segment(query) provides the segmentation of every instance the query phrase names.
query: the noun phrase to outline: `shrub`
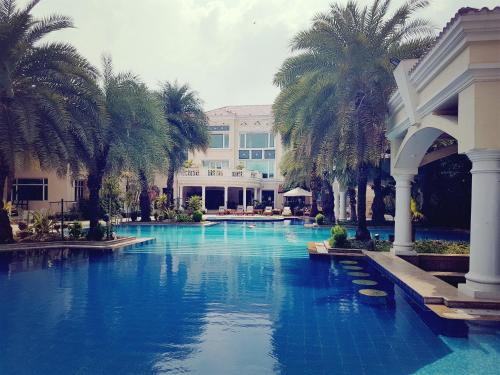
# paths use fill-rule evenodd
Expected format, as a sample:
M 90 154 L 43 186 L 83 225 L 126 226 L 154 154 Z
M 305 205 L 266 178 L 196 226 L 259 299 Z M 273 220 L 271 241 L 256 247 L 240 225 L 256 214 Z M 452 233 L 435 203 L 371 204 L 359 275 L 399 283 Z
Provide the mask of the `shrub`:
M 50 217 L 49 213 L 46 211 L 39 211 L 33 213 L 33 229 L 37 235 L 43 235 L 48 234 L 52 232 L 54 228 L 54 221 Z
M 106 227 L 98 223 L 96 228 L 95 235 L 95 239 L 99 241 L 103 240 L 104 237 L 106 233 Z M 89 241 L 88 235 L 87 238 Z
M 415 249 L 417 253 L 443 254 L 469 254 L 469 243 L 465 242 L 455 241 L 429 240 L 415 241 Z
M 177 215 L 177 222 L 184 223 L 192 222 L 193 221 L 193 217 L 190 215 L 182 213 L 181 213 Z
M 83 234 L 83 228 L 80 222 L 74 222 L 69 225 L 69 229 L 68 232 L 71 239 L 76 239 L 74 240 L 81 238 Z
M 198 211 L 194 211 L 196 212 L 193 212 L 192 218 L 194 222 L 201 222 L 202 220 L 203 215 L 202 212 Z
M 33 235 L 33 232 L 29 230 L 25 229 L 16 233 L 16 237 L 20 240 L 22 240 L 29 237 Z
M 187 204 L 187 208 L 190 212 L 201 211 L 202 207 L 202 198 L 199 196 L 198 195 L 194 195 L 189 198 Z
M 348 245 L 347 240 L 347 230 L 343 227 L 339 225 L 337 225 L 331 228 L 331 235 L 332 235 L 330 243 L 332 247 L 344 247 Z
M 325 216 L 323 214 L 319 213 L 315 216 L 315 220 L 316 224 L 321 225 L 323 225 L 325 221 Z

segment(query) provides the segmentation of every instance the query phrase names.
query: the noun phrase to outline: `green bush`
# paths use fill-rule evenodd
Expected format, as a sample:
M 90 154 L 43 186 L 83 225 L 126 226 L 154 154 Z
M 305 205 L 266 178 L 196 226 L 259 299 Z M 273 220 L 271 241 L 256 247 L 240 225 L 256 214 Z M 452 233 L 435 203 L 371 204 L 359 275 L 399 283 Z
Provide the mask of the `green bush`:
M 192 216 L 187 214 L 181 213 L 177 215 L 177 222 L 184 223 L 194 222 Z
M 192 212 L 199 211 L 202 209 L 202 198 L 199 196 L 197 195 L 193 195 L 195 196 L 192 196 L 188 199 L 187 206 L 188 211 Z
M 76 239 L 74 240 L 81 238 L 83 234 L 83 228 L 80 222 L 74 222 L 69 225 L 69 229 L 68 232 L 71 239 Z
M 201 222 L 202 220 L 203 215 L 202 212 L 198 211 L 194 211 L 192 217 L 194 222 Z
M 323 214 L 319 213 L 315 216 L 315 220 L 316 224 L 321 225 L 323 225 L 325 221 L 325 216 Z
M 469 243 L 465 242 L 455 241 L 431 240 L 422 240 L 415 242 L 415 249 L 417 253 L 442 254 L 469 254 Z
M 98 223 L 96 229 L 96 240 L 99 241 L 103 240 L 104 237 L 106 233 L 106 227 Z M 89 239 L 88 237 L 87 239 Z
M 340 248 L 348 246 L 347 237 L 347 230 L 343 227 L 339 225 L 335 225 L 331 230 L 331 234 L 332 236 L 330 240 L 330 244 L 333 248 L 334 247 Z

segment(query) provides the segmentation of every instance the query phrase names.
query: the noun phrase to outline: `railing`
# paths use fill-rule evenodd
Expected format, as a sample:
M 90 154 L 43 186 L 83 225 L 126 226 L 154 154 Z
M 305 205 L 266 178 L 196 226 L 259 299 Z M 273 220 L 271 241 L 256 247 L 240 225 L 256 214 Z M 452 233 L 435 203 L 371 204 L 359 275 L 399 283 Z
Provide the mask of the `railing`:
M 196 168 L 186 168 L 181 171 L 181 176 L 190 177 L 223 177 L 242 178 L 261 179 L 262 175 L 260 172 L 256 171 L 243 170 L 229 169 L 218 169 Z

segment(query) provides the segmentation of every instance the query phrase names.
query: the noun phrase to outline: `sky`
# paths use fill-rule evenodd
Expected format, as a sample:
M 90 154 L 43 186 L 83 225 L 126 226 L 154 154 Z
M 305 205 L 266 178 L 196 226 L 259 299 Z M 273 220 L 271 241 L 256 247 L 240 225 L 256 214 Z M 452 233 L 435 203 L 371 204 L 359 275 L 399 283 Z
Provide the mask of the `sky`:
M 50 39 L 70 42 L 93 64 L 100 67 L 103 53 L 111 55 L 116 71 L 130 71 L 136 74 L 152 89 L 157 89 L 161 82 L 177 80 L 181 83 L 188 83 L 200 96 L 207 110 L 229 105 L 271 104 L 279 91 L 272 83 L 273 76 L 290 52 L 289 43 L 296 33 L 307 28 L 315 14 L 326 11 L 334 0 L 42 0 L 33 13 L 39 17 L 55 13 L 70 16 L 74 21 L 76 28 L 54 33 Z M 431 0 L 431 5 L 419 13 L 420 17 L 428 18 L 439 31 L 459 8 L 466 6 L 477 7 L 500 5 L 499 0 Z M 393 7 L 402 4 L 404 0 L 393 0 Z M 371 4 L 371 0 L 358 0 L 359 4 Z M 25 4 L 28 0 L 18 0 L 19 5 Z

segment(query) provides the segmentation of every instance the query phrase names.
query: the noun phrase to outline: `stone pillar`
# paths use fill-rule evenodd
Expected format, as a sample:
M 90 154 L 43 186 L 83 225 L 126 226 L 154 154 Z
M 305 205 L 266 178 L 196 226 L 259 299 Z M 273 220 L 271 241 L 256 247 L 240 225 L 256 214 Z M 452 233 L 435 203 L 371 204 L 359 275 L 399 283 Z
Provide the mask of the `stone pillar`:
M 417 255 L 413 248 L 412 235 L 412 225 L 410 208 L 411 196 L 411 185 L 414 175 L 412 174 L 398 174 L 393 176 L 396 182 L 395 234 L 395 238 L 391 252 L 396 255 Z
M 500 150 L 474 150 L 466 153 L 472 162 L 472 189 L 471 212 L 470 245 L 470 261 L 469 272 L 465 275 L 467 283 L 459 285 L 459 289 L 469 295 L 480 298 L 500 299 Z
M 253 201 L 257 200 L 258 200 L 258 189 L 256 188 L 254 188 L 253 193 L 253 200 L 251 203 L 253 204 Z
M 228 187 L 226 186 L 224 186 L 224 208 L 227 209 L 228 207 Z
M 338 220 L 342 220 L 343 221 L 347 219 L 346 210 L 346 190 L 344 189 L 339 192 L 339 215 L 337 218 Z
M 245 212 L 246 210 L 247 201 L 246 196 L 246 190 L 247 190 L 246 186 L 244 187 L 243 188 L 243 206 Z
M 259 192 L 258 198 L 259 202 L 263 203 L 262 202 L 262 193 L 263 189 L 261 188 L 260 187 Z
M 206 208 L 205 202 L 206 192 L 206 188 L 203 184 L 202 189 L 202 209 L 205 210 Z

